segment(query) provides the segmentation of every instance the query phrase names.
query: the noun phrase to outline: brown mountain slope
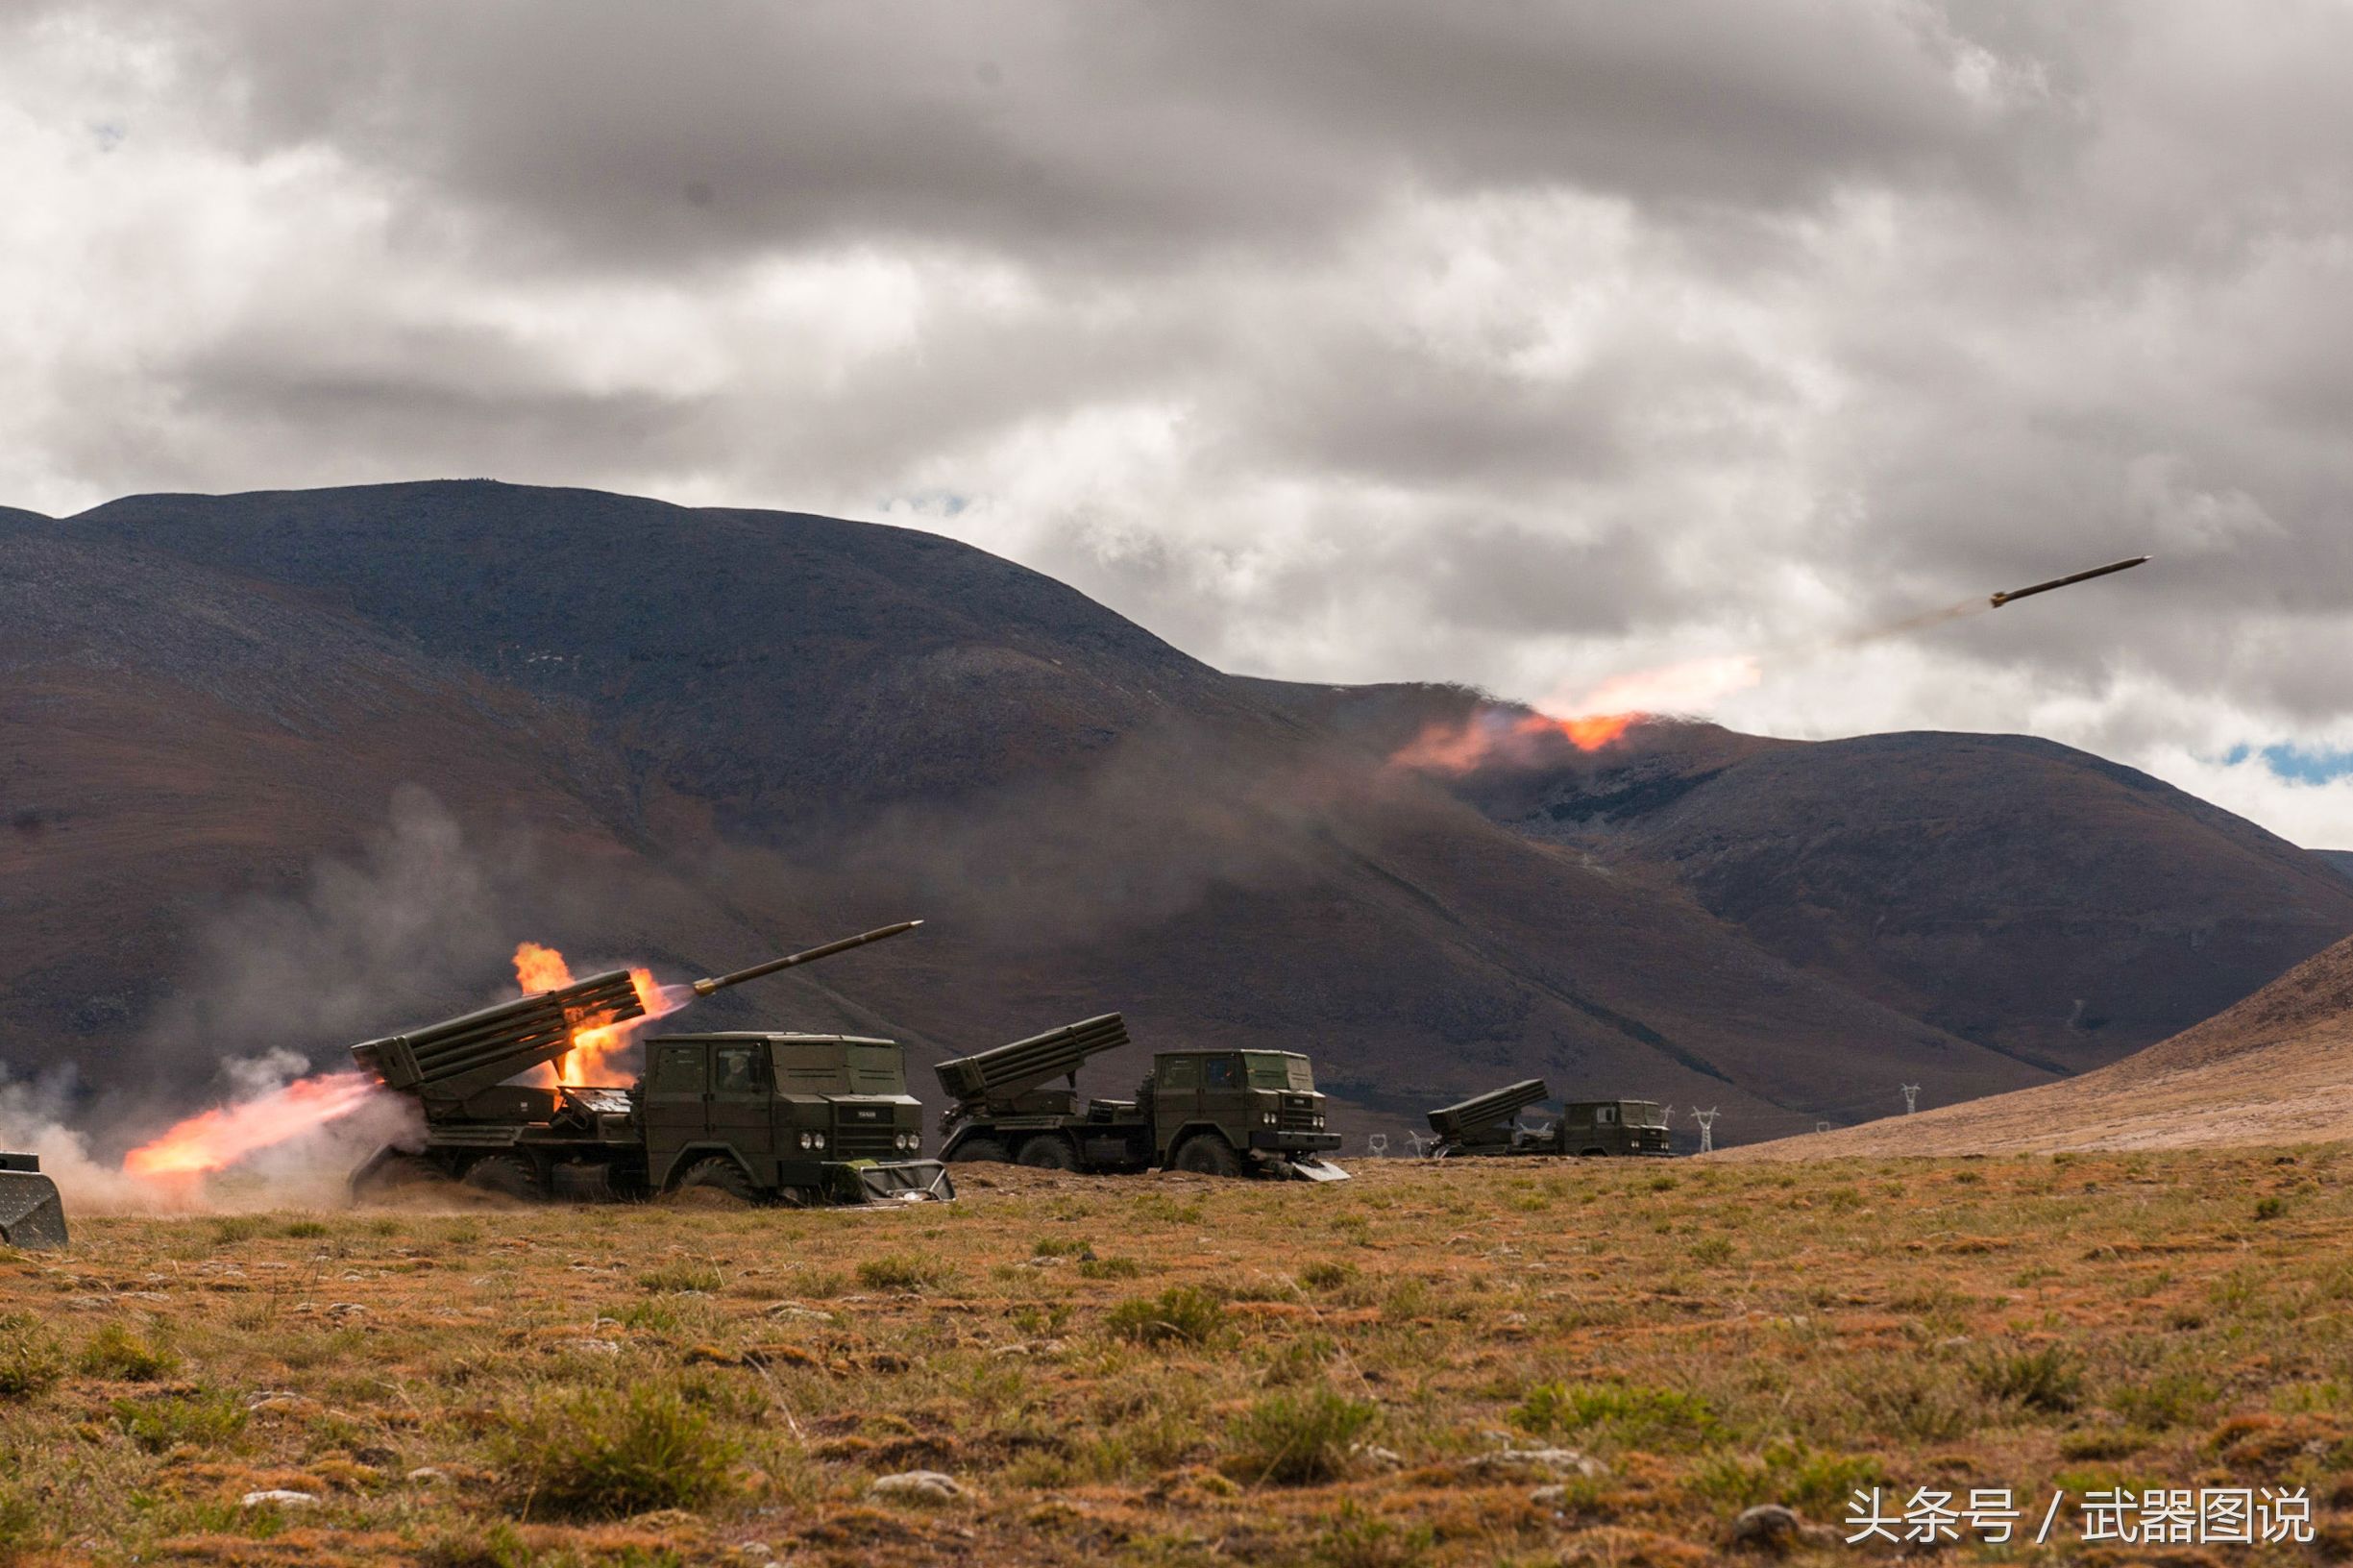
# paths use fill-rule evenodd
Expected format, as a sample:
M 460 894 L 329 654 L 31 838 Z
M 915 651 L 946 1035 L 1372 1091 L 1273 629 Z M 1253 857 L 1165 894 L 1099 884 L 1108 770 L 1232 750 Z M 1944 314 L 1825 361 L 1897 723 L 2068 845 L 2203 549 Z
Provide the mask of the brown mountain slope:
M 1309 1047 L 1358 1114 L 1393 1129 L 1463 1090 L 1535 1072 L 1603 1091 L 1717 1103 L 1746 1136 L 1861 1114 L 1856 1087 L 1908 1072 L 1955 1096 L 2017 1087 L 2043 1075 L 1791 968 L 1657 875 L 1520 836 L 1052 582 L 946 540 L 827 519 L 685 509 L 612 496 L 470 483 L 230 498 L 153 497 L 0 529 L 10 557 L 0 655 L 0 799 L 27 824 L 9 843 L 0 997 L 6 1066 L 22 1074 L 72 1061 L 102 1090 L 169 1093 L 208 1077 L 220 1058 L 282 1047 L 330 1063 L 346 1041 L 494 994 L 515 941 L 554 941 L 585 962 L 648 959 L 669 979 L 711 971 L 879 919 L 923 914 L 924 933 L 734 999 L 764 1017 L 896 1029 L 926 1052 L 973 1048 L 1105 1007 L 1125 1008 L 1141 1048 L 1223 1041 Z M 1124 1090 L 1140 1062 L 1102 1064 L 1092 1087 Z
M 2353 940 L 2326 950 L 2220 1015 L 2108 1067 L 2062 1082 L 1835 1131 L 1744 1147 L 1727 1158 L 1788 1159 L 2267 1144 L 2353 1139 Z
M 2096 1066 L 2189 1027 L 2353 931 L 2353 883 L 2323 859 L 2143 773 L 2052 743 L 2019 736 L 1909 733 L 1804 744 L 1736 735 L 1709 725 L 1657 723 L 1590 754 L 1566 745 L 1521 749 L 1450 784 L 1493 819 L 1539 840 L 1580 847 L 1603 864 L 1657 867 L 1776 956 L 1949 1033 L 2064 1072 Z M 1447 688 L 1293 689 L 1295 704 L 1393 748 L 1432 723 L 1476 710 L 1477 695 Z

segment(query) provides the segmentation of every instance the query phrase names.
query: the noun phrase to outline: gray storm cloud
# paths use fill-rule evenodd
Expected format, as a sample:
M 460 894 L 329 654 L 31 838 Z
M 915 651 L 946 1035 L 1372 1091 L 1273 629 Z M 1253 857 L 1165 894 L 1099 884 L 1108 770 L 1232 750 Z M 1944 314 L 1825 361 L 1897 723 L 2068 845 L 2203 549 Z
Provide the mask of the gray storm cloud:
M 0 18 L 0 296 L 41 306 L 0 309 L 0 501 L 62 510 L 118 494 L 473 474 L 905 521 L 961 536 L 1064 577 L 1214 664 L 1307 679 L 1467 679 L 1533 699 L 1645 667 L 1839 637 L 1955 600 L 2144 550 L 2160 561 L 2123 584 L 1777 666 L 1720 709 L 1727 722 L 1800 735 L 1931 726 L 2032 730 L 2140 765 L 2307 841 L 2353 842 L 2353 785 L 2304 786 L 2225 759 L 2239 746 L 2353 749 L 2353 706 L 2331 674 L 2353 628 L 2345 410 L 2352 408 L 2353 12 L 2322 3 L 2018 5 L 1721 0 L 1644 5 L 684 4 L 531 0 L 460 8 L 232 0 L 206 6 L 34 2 Z

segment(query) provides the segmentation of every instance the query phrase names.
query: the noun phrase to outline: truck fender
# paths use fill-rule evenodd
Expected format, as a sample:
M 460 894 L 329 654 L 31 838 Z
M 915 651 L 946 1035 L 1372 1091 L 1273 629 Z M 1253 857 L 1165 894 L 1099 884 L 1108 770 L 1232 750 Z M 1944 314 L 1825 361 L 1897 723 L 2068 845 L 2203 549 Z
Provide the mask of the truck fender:
M 1189 1139 L 1198 1134 L 1214 1135 L 1230 1147 L 1236 1147 L 1231 1137 L 1216 1122 L 1204 1120 L 1189 1122 L 1181 1126 L 1157 1152 L 1157 1160 L 1162 1168 L 1169 1168 L 1168 1162 L 1175 1152 Z M 1236 1153 L 1240 1154 L 1245 1150 L 1237 1147 Z
M 677 1178 L 701 1161 L 715 1157 L 725 1157 L 734 1161 L 745 1172 L 755 1188 L 768 1188 L 774 1184 L 760 1180 L 755 1167 L 732 1142 L 707 1140 L 685 1145 L 671 1163 L 651 1183 L 655 1191 L 666 1192 L 672 1190 Z

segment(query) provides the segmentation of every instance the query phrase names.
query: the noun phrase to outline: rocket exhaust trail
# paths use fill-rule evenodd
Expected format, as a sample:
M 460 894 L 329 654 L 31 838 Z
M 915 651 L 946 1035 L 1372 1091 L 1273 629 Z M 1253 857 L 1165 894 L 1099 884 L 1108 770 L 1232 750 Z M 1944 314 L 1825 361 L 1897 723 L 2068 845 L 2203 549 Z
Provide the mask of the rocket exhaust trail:
M 1846 649 L 1935 626 L 1986 612 L 1995 606 L 1985 600 L 1974 596 L 1932 610 L 1916 613 L 1889 622 L 1857 629 L 1832 639 L 1826 646 L 1832 649 Z

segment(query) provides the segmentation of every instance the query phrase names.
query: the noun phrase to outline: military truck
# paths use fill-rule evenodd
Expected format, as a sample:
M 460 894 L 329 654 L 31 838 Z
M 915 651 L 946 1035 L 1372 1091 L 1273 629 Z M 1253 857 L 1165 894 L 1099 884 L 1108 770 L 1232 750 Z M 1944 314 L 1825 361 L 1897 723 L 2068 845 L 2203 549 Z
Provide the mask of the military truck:
M 28 1153 L 0 1153 L 0 1244 L 25 1249 L 65 1246 L 68 1239 L 61 1196 L 52 1179 L 40 1172 L 38 1155 Z
M 355 1195 L 421 1179 L 446 1179 L 519 1198 L 625 1199 L 696 1187 L 785 1205 L 954 1197 L 944 1164 L 921 1158 L 922 1108 L 906 1090 L 903 1046 L 894 1041 L 854 1036 L 756 1031 L 658 1035 L 646 1041 L 646 1072 L 629 1087 L 544 1087 L 508 1081 L 573 1049 L 575 1032 L 645 1016 L 627 972 L 612 972 L 351 1049 L 355 1060 L 390 1089 L 417 1099 L 425 1125 L 421 1139 L 377 1151 L 351 1178 Z M 911 930 L 910 920 L 692 985 L 697 996 Z
M 1437 1139 L 1433 1158 L 1474 1156 L 1663 1156 L 1670 1153 L 1665 1115 L 1658 1103 L 1643 1100 L 1565 1101 L 1562 1115 L 1551 1124 L 1531 1128 L 1518 1123 L 1519 1113 L 1552 1098 L 1544 1080 L 1532 1078 L 1429 1113 L 1429 1123 Z
M 1229 1177 L 1250 1175 L 1323 1182 L 1347 1179 L 1348 1173 L 1320 1157 L 1341 1143 L 1326 1127 L 1325 1096 L 1314 1090 L 1310 1061 L 1297 1053 L 1251 1050 L 1184 1050 L 1158 1053 L 1134 1100 L 1078 1099 L 1076 1070 L 1087 1058 L 1128 1045 L 1122 1016 L 1113 1013 L 936 1066 L 937 1076 L 953 1103 L 944 1115 L 942 1159 L 950 1163 L 1011 1162 L 1030 1166 L 1104 1173 L 1140 1172 L 1155 1166 Z

